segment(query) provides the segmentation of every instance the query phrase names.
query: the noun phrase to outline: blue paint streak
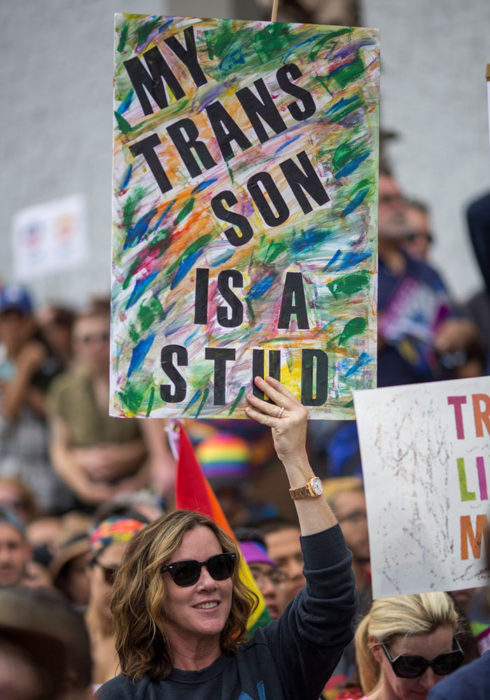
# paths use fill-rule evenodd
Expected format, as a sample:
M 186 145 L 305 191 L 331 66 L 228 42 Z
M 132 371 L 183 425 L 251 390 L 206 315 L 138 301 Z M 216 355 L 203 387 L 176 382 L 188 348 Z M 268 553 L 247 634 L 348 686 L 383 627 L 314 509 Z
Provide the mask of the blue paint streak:
M 344 255 L 341 263 L 338 267 L 338 271 L 342 271 L 359 264 L 363 261 L 371 257 L 371 251 L 364 251 L 359 253 L 355 252 L 349 252 Z
M 245 64 L 245 59 L 242 52 L 241 47 L 237 47 L 223 58 L 219 65 L 219 70 L 228 73 L 236 66 Z
M 254 285 L 250 290 L 248 295 L 250 299 L 257 299 L 262 297 L 268 292 L 272 285 L 274 281 L 274 275 L 270 275 L 265 277 Z
M 322 272 L 326 271 L 328 269 L 334 265 L 340 256 L 341 255 L 341 251 L 339 248 L 334 255 L 323 269 Z
M 345 377 L 348 377 L 356 373 L 360 369 L 371 362 L 373 361 L 370 355 L 364 352 L 362 352 L 358 359 L 350 368 L 345 374 Z
M 210 185 L 216 182 L 217 182 L 218 178 L 213 178 L 208 180 L 204 181 L 199 184 L 192 190 L 191 194 L 195 194 L 202 191 Z
M 138 244 L 145 235 L 148 230 L 151 221 L 157 212 L 157 208 L 153 208 L 146 214 L 131 228 L 127 237 L 124 243 L 123 250 L 125 250 Z
M 128 187 L 132 174 L 132 164 L 130 164 L 125 172 L 121 183 L 119 187 L 120 191 L 124 191 Z
M 155 336 L 155 334 L 148 336 L 137 343 L 133 350 L 129 368 L 127 373 L 128 379 L 132 373 L 140 367 L 153 343 Z
M 198 390 L 191 399 L 184 410 L 185 411 L 189 410 L 198 400 L 203 392 L 200 390 Z
M 125 99 L 121 103 L 118 108 L 117 111 L 120 115 L 123 115 L 129 107 L 130 106 L 134 96 L 134 89 L 131 89 L 128 93 Z
M 314 36 L 302 42 L 300 42 L 291 47 L 287 53 L 286 54 L 283 60 L 283 63 L 286 63 L 291 54 L 298 48 L 305 45 L 309 44 L 318 40 L 319 36 Z
M 292 138 L 287 141 L 276 150 L 274 155 L 276 155 L 279 153 L 289 145 L 298 139 L 301 138 L 302 134 L 298 134 L 298 135 Z
M 180 264 L 178 269 L 174 277 L 170 286 L 171 290 L 175 288 L 185 277 L 194 264 L 197 260 L 203 253 L 203 248 L 195 251 L 191 254 L 186 257 Z
M 227 262 L 228 260 L 232 258 L 235 252 L 233 249 L 232 251 L 225 253 L 215 260 L 210 266 L 211 267 L 218 267 L 223 264 Z
M 340 178 L 350 174 L 355 171 L 360 164 L 370 155 L 370 151 L 368 151 L 356 157 L 339 171 L 335 176 L 336 178 Z
M 173 206 L 175 204 L 176 200 L 172 200 L 167 206 L 164 210 L 163 212 L 156 222 L 153 227 L 154 230 L 157 230 L 160 225 L 169 212 Z
M 362 203 L 369 191 L 369 186 L 361 190 L 357 193 L 352 201 L 351 201 L 340 215 L 341 217 L 345 217 L 353 211 Z
M 326 113 L 327 116 L 339 111 L 346 106 L 352 103 L 353 102 L 358 101 L 358 97 L 354 97 L 349 99 L 343 98 L 341 99 L 329 109 Z
M 136 281 L 132 292 L 129 300 L 126 306 L 126 309 L 130 309 L 143 294 L 151 283 L 156 277 L 158 275 L 158 271 L 157 271 L 140 280 Z
M 305 250 L 311 251 L 317 246 L 324 242 L 327 233 L 324 229 L 316 230 L 309 229 L 309 230 L 304 231 L 303 235 L 295 239 L 292 244 L 292 250 L 296 255 Z
M 201 331 L 202 330 L 198 327 L 190 336 L 188 336 L 184 342 L 184 344 L 187 348 L 189 346 L 191 342 Z

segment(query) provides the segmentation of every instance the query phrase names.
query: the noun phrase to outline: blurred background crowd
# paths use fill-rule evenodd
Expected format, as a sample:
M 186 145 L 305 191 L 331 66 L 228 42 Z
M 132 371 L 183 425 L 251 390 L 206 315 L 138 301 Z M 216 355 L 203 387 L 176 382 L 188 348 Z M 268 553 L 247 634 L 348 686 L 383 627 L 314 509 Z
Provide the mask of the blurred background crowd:
M 112 10 L 268 19 L 271 9 L 265 0 L 252 3 L 179 2 L 179 9 L 162 1 L 107 3 L 96 0 L 78 6 L 24 1 L 2 11 L 2 84 L 6 116 L 1 140 L 4 157 L 0 283 L 0 631 L 0 689 L 20 681 L 44 688 L 42 697 L 90 697 L 91 688 L 116 675 L 117 667 L 109 602 L 112 582 L 129 540 L 136 532 L 173 505 L 175 466 L 163 420 L 121 420 L 108 417 L 110 312 L 109 294 L 110 222 L 110 68 L 101 71 L 112 51 L 110 17 Z M 420 133 L 420 143 L 411 141 L 403 125 L 385 120 L 398 114 L 391 95 L 383 86 L 379 190 L 379 321 L 378 386 L 487 375 L 490 371 L 490 184 L 488 174 L 488 129 L 484 87 L 484 53 L 490 59 L 490 41 L 479 29 L 490 17 L 487 2 L 476 2 L 464 10 L 454 2 L 452 26 L 466 28 L 457 46 L 447 27 L 448 3 L 411 3 L 421 29 L 395 48 L 392 37 L 400 34 L 399 20 L 406 10 L 380 0 L 282 0 L 279 20 L 348 25 L 381 26 L 382 76 L 390 88 L 397 83 L 404 97 L 401 105 Z M 278 616 L 304 583 L 299 533 L 288 491 L 267 430 L 246 421 L 185 421 L 198 458 L 235 532 L 273 618 Z M 309 455 L 350 547 L 360 602 L 359 620 L 371 604 L 369 543 L 356 422 L 312 421 L 308 438 Z M 80 191 L 88 203 L 88 257 L 75 267 L 37 276 L 17 275 L 8 241 L 12 218 L 19 209 Z M 485 651 L 490 618 L 489 593 L 483 589 L 451 593 L 462 620 L 460 639 L 467 663 Z M 354 645 L 346 650 L 324 697 L 361 697 Z M 439 153 L 426 146 L 418 161 L 420 144 L 437 143 L 451 109 L 460 109 L 466 82 L 474 81 L 484 97 L 464 106 L 467 118 Z M 427 54 L 427 39 L 438 43 L 442 34 L 473 70 L 446 75 L 434 56 L 423 69 L 417 57 Z M 4 667 L 5 657 L 32 669 L 11 679 Z M 437 94 L 437 109 L 428 117 L 430 90 Z M 54 26 L 58 36 L 55 46 L 48 40 Z M 106 82 L 107 100 L 97 100 Z M 98 117 L 99 103 L 105 104 L 108 112 Z M 101 62 L 85 59 L 93 50 Z M 23 41 L 29 41 L 29 50 L 18 50 Z M 108 54 L 96 54 L 103 43 Z M 60 126 L 52 131 L 50 119 Z

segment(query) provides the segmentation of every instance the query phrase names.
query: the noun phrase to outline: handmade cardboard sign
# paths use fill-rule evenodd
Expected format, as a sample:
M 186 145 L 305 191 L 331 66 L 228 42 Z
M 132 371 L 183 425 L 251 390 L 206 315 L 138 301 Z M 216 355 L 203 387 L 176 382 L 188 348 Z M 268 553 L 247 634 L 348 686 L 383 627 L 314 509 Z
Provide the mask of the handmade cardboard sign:
M 379 55 L 377 33 L 372 29 L 243 21 L 116 15 L 113 231 L 111 413 L 118 416 L 244 417 L 245 394 L 252 389 L 252 376 L 269 374 L 283 381 L 311 410 L 311 417 L 353 418 L 352 389 L 376 385 L 376 242 Z
M 401 386 L 354 392 L 354 400 L 358 426 L 367 504 L 374 597 L 440 590 L 448 591 L 486 585 L 488 575 L 485 539 L 490 511 L 488 497 L 490 482 L 490 376 L 469 379 Z

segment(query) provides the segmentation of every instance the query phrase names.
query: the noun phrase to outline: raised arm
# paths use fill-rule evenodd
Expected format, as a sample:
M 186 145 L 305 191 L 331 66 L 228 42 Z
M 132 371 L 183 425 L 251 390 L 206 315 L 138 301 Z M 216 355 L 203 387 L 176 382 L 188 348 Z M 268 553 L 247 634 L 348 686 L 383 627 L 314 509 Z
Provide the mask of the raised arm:
M 284 465 L 291 489 L 298 489 L 305 486 L 315 475 L 309 463 L 306 451 L 307 409 L 278 381 L 270 377 L 263 379 L 256 376 L 255 384 L 273 403 L 262 400 L 251 394 L 246 395 L 249 406 L 246 410 L 249 417 L 271 428 L 275 449 L 279 458 Z M 327 529 L 338 523 L 325 498 L 307 496 L 294 499 L 302 535 L 311 535 Z

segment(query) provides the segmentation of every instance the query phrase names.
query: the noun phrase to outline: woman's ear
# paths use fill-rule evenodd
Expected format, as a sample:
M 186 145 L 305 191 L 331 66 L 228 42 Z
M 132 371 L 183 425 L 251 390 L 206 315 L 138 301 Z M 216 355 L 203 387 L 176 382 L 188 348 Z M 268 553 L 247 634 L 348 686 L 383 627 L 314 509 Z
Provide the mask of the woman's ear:
M 376 638 L 369 634 L 368 641 L 369 647 L 373 656 L 378 663 L 381 664 L 383 653 L 380 643 Z

